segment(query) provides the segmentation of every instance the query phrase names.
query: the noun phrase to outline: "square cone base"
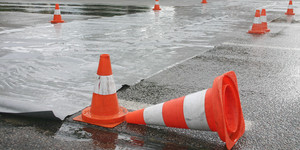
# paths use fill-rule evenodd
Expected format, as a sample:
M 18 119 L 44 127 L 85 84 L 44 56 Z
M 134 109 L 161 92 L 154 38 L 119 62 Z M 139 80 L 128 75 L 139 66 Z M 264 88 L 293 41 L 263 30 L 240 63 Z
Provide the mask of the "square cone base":
M 50 22 L 53 24 L 60 23 L 64 23 L 64 20 L 57 21 L 53 20 Z
M 267 32 L 265 31 L 256 31 L 250 30 L 246 33 L 255 34 L 265 34 Z
M 81 115 L 74 117 L 73 120 L 87 123 L 91 124 L 108 128 L 112 128 L 120 124 L 125 121 L 125 116 L 128 112 L 126 108 L 122 107 L 119 108 L 119 113 L 114 115 L 110 117 L 111 116 L 97 116 L 93 115 L 93 119 L 91 116 L 90 118 L 90 108 L 92 107 L 88 107 L 83 110 Z M 86 117 L 83 116 L 83 114 L 87 114 Z M 87 119 L 84 119 L 85 117 Z

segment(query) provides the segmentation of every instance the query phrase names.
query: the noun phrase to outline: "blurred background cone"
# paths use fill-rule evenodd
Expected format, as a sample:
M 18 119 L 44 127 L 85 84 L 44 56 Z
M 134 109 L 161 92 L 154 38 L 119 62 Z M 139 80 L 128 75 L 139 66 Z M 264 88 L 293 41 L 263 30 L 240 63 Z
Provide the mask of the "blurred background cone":
M 248 31 L 248 33 L 255 34 L 263 34 L 267 31 L 263 30 L 261 21 L 260 16 L 260 10 L 256 10 L 255 16 L 253 22 L 253 24 L 251 30 Z
M 97 73 L 99 76 L 95 86 L 94 92 L 93 94 L 91 106 L 86 108 L 82 112 L 82 114 L 72 119 L 74 120 L 88 123 L 104 127 L 112 128 L 122 123 L 124 120 L 127 113 L 127 109 L 123 107 L 119 106 L 117 96 L 115 84 L 113 79 L 110 58 L 108 54 L 101 54 L 98 68 Z
M 161 10 L 160 6 L 159 5 L 159 0 L 155 0 L 155 4 L 153 10 Z
M 225 142 L 228 149 L 231 149 L 237 141 L 244 133 L 245 129 L 245 125 L 240 101 L 236 76 L 234 72 L 231 71 L 215 78 L 212 88 L 187 95 L 187 96 L 182 97 L 158 104 L 139 110 L 133 112 L 129 112 L 126 116 L 126 122 L 136 124 L 151 125 L 155 125 L 179 128 L 192 129 L 217 132 L 221 140 Z
M 287 11 L 285 14 L 288 15 L 295 15 L 295 13 L 293 11 L 293 7 L 292 0 L 290 0 L 289 3 Z
M 54 16 L 52 21 L 50 22 L 53 23 L 62 23 L 65 21 L 61 19 L 61 15 L 59 7 L 59 4 L 56 4 L 55 7 Z
M 271 31 L 270 30 L 269 28 L 268 30 L 267 23 L 266 10 L 267 9 L 262 9 L 261 14 L 261 19 L 263 31 L 264 30 L 267 32 Z

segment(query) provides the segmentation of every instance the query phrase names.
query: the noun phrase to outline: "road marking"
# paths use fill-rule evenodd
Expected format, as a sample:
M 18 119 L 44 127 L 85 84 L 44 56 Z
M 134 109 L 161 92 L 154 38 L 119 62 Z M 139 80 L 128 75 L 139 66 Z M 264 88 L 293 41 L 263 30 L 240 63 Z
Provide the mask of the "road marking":
M 129 101 L 123 99 L 119 99 L 118 101 L 120 105 L 121 106 L 122 106 L 128 109 L 133 111 L 141 109 L 152 106 L 154 105 L 145 103 L 141 102 Z M 245 120 L 245 131 L 249 131 L 251 130 L 253 125 L 253 121 Z
M 270 46 L 257 45 L 245 44 L 231 43 L 229 42 L 225 42 L 221 44 L 225 45 L 240 46 L 248 47 L 261 48 L 277 49 L 284 50 L 295 50 L 300 51 L 300 48 L 292 48 L 284 47 Z

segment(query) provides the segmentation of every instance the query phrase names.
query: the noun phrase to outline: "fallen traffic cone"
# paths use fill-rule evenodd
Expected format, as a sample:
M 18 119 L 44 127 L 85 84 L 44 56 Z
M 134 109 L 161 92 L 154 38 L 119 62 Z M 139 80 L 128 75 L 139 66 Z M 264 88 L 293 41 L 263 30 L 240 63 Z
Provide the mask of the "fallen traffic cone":
M 194 93 L 175 99 L 139 110 L 127 114 L 125 118 L 126 122 L 135 124 L 152 125 L 158 125 L 170 127 L 213 131 L 217 132 L 221 140 L 225 142 L 228 149 L 231 149 L 236 142 L 243 134 L 245 130 L 245 125 L 241 106 L 239 97 L 237 81 L 235 73 L 231 71 L 215 78 L 212 88 Z
M 55 7 L 54 16 L 52 21 L 50 22 L 53 23 L 63 23 L 64 21 L 65 20 L 61 20 L 61 15 L 59 7 L 59 4 L 56 4 Z
M 263 34 L 267 31 L 263 30 L 262 25 L 260 18 L 260 10 L 256 10 L 255 17 L 253 22 L 253 26 L 252 26 L 251 30 L 248 31 L 248 33 L 255 34 Z
M 99 76 L 98 80 L 95 86 L 95 89 L 93 94 L 91 106 L 86 108 L 82 111 L 82 114 L 72 119 L 74 119 L 74 120 L 88 123 L 100 126 L 111 128 L 116 126 L 123 122 L 127 113 L 127 109 L 119 106 L 117 97 L 115 84 L 113 79 L 110 58 L 108 54 L 102 54 L 101 56 L 100 54 L 100 59 L 98 68 L 97 73 Z
M 265 30 L 267 32 L 271 31 L 270 30 L 269 28 L 268 30 L 267 23 L 266 10 L 264 9 L 262 9 L 261 16 L 261 20 L 262 24 L 261 22 L 263 30 Z
M 284 14 L 289 15 L 295 15 L 295 13 L 293 13 L 293 7 L 292 0 L 290 0 L 289 3 L 289 5 L 286 13 Z
M 206 0 L 202 0 L 202 3 L 207 3 L 207 1 Z
M 159 5 L 159 0 L 155 0 L 155 4 L 153 10 L 161 10 L 160 6 Z

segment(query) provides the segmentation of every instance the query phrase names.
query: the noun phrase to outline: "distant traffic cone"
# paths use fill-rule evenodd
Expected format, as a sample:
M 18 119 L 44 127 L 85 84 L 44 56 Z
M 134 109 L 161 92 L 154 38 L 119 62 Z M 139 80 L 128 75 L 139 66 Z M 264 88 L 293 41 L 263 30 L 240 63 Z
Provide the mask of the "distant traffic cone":
M 65 21 L 61 19 L 61 15 L 59 7 L 59 4 L 56 4 L 55 7 L 54 16 L 52 21 L 50 22 L 53 23 L 62 23 Z
M 251 30 L 248 31 L 248 33 L 255 34 L 264 34 L 266 32 L 262 27 L 262 25 L 260 17 L 260 10 L 256 10 L 255 16 Z
M 206 0 L 202 0 L 202 3 L 207 3 L 207 1 Z
M 264 9 L 262 9 L 261 16 L 262 27 L 264 31 L 265 30 L 267 32 L 271 31 L 269 30 L 271 29 L 268 29 L 267 25 L 267 21 L 266 10 Z
M 170 127 L 213 131 L 217 132 L 221 140 L 225 142 L 228 149 L 231 149 L 236 142 L 243 134 L 245 130 L 245 125 L 241 106 L 239 97 L 237 81 L 235 73 L 231 71 L 215 78 L 212 88 L 194 93 L 175 99 L 139 110 L 127 114 L 125 118 L 126 122 L 135 124 L 152 125 L 158 125 Z
M 74 119 L 74 120 L 88 123 L 100 126 L 111 128 L 116 126 L 123 122 L 127 113 L 127 109 L 119 106 L 117 97 L 115 84 L 113 79 L 110 58 L 108 54 L 102 54 L 101 56 L 100 54 L 100 59 L 98 68 L 97 73 L 99 75 L 98 80 L 96 83 L 93 95 L 92 100 L 91 106 L 86 108 L 82 111 L 82 114 L 72 119 Z
M 159 0 L 155 0 L 155 4 L 153 10 L 161 10 L 160 6 L 159 5 Z
M 293 7 L 292 0 L 290 0 L 289 3 L 289 5 L 286 13 L 284 14 L 289 15 L 295 15 L 295 13 L 293 13 Z

